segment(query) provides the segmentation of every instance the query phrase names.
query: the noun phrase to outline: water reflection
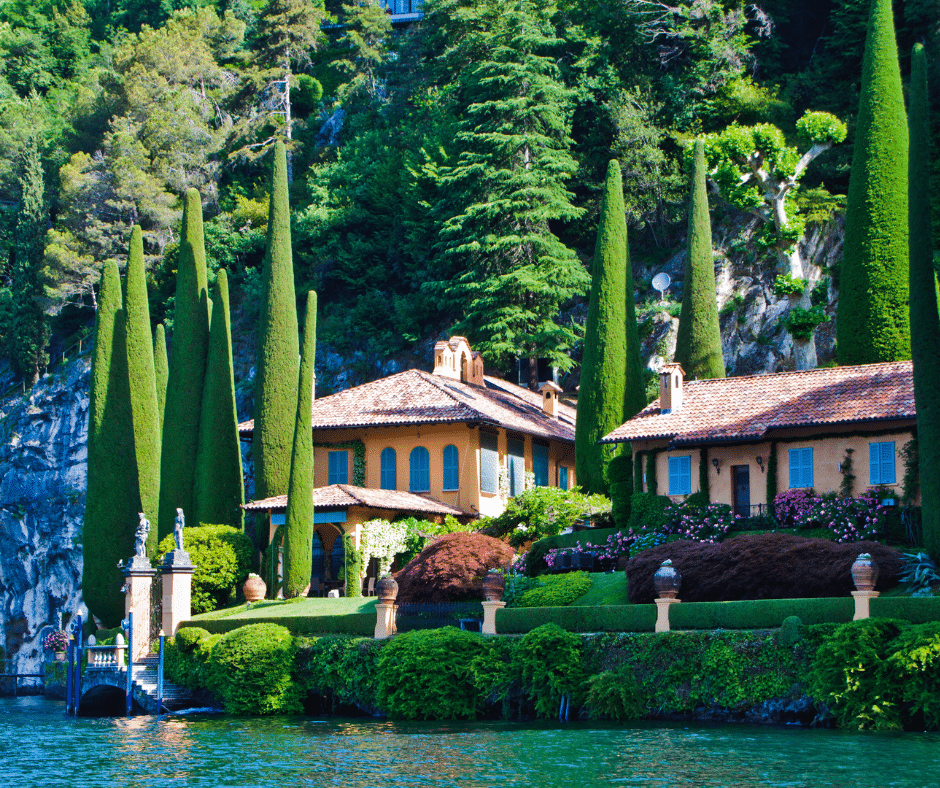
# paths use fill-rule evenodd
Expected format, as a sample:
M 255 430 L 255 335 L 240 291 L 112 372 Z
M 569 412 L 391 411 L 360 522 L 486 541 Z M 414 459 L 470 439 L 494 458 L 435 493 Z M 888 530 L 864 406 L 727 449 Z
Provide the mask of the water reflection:
M 940 785 L 940 736 L 932 734 L 876 734 L 737 726 L 696 727 L 683 725 L 646 724 L 627 727 L 598 724 L 524 725 L 509 723 L 399 723 L 367 720 L 251 719 L 211 716 L 177 718 L 65 719 L 62 705 L 36 698 L 0 699 L 0 787 L 129 784 L 143 788 L 219 786 L 349 788 L 416 786 L 423 788 L 563 788 L 594 788 L 600 786 L 727 788 L 763 786 L 770 788 L 925 788 Z

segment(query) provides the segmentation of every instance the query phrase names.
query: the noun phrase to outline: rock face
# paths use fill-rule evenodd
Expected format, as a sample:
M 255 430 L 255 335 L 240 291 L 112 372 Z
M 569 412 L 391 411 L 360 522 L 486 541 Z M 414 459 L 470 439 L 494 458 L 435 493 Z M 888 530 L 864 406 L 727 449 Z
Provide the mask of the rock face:
M 82 605 L 80 586 L 82 566 L 81 532 L 86 481 L 86 452 L 90 359 L 78 358 L 44 377 L 25 400 L 19 399 L 3 408 L 0 424 L 0 612 L 0 650 L 6 655 L 6 672 L 37 673 L 45 656 L 41 641 L 43 636 L 60 621 L 62 614 L 75 613 Z

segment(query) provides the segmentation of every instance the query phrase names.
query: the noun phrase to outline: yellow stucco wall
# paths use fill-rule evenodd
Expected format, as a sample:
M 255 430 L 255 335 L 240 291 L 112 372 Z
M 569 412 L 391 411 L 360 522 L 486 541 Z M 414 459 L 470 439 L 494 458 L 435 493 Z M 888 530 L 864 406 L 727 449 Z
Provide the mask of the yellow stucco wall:
M 813 488 L 818 494 L 839 491 L 843 478 L 840 468 L 848 448 L 853 449 L 854 494 L 859 495 L 870 486 L 869 443 L 893 441 L 895 445 L 895 484 L 888 486 L 900 496 L 905 468 L 900 452 L 911 439 L 915 422 L 904 422 L 892 427 L 873 426 L 869 429 L 855 426 L 841 435 L 833 435 L 833 429 L 810 428 L 790 431 L 777 437 L 777 491 L 789 490 L 789 449 L 813 447 Z M 767 470 L 771 446 L 770 440 L 754 444 L 726 446 L 709 446 L 708 451 L 708 474 L 710 499 L 715 502 L 733 505 L 733 466 L 744 465 L 749 467 L 751 505 L 766 504 Z M 666 441 L 638 441 L 634 443 L 634 451 L 659 450 L 656 458 L 657 494 L 669 495 L 668 457 L 691 456 L 691 488 L 693 493 L 699 491 L 699 447 L 665 450 Z M 713 466 L 713 459 L 718 459 L 718 469 Z M 677 502 L 686 496 L 672 496 Z M 757 461 L 757 457 L 761 457 L 763 470 Z
M 505 507 L 505 500 L 498 494 L 480 492 L 480 451 L 479 430 L 464 424 L 439 424 L 408 427 L 383 427 L 319 430 L 314 431 L 315 486 L 328 485 L 328 456 L 330 451 L 340 449 L 320 444 L 338 444 L 362 439 L 365 446 L 365 487 L 381 488 L 381 451 L 390 447 L 396 451 L 396 485 L 399 490 L 408 491 L 410 479 L 410 454 L 415 447 L 422 446 L 428 450 L 430 457 L 430 497 L 466 511 L 486 515 L 499 515 Z M 549 482 L 551 486 L 558 486 L 559 464 L 568 467 L 569 489 L 575 485 L 573 444 L 549 440 Z M 443 490 L 443 451 L 447 445 L 455 445 L 458 451 L 459 490 Z M 507 431 L 499 428 L 498 445 L 501 467 L 507 466 Z M 525 470 L 532 471 L 532 436 L 517 435 L 525 440 Z M 354 450 L 348 449 L 349 483 L 354 484 Z

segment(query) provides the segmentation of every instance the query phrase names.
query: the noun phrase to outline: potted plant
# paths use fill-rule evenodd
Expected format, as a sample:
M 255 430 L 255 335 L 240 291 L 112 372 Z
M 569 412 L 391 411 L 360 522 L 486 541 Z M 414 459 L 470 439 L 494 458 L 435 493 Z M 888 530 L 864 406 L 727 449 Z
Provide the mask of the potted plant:
M 54 630 L 46 635 L 43 641 L 44 648 L 54 653 L 55 660 L 60 662 L 65 661 L 66 651 L 69 641 L 69 635 L 63 630 Z
M 256 601 L 264 599 L 266 592 L 266 585 L 263 579 L 257 573 L 250 573 L 243 585 L 243 591 L 246 602 L 250 603 Z

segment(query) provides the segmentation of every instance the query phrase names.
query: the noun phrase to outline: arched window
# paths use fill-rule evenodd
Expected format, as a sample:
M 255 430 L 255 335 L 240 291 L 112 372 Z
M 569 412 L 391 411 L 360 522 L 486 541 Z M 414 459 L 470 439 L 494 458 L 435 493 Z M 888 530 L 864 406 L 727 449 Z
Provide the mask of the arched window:
M 396 463 L 396 453 L 393 448 L 387 447 L 381 452 L 380 459 L 380 489 L 393 490 L 397 489 Z
M 443 455 L 443 490 L 455 490 L 459 489 L 459 471 L 458 460 L 459 456 L 457 447 L 453 445 L 449 445 L 444 448 Z
M 423 447 L 416 447 L 411 451 L 409 460 L 410 468 L 410 483 L 409 490 L 412 492 L 430 492 L 430 475 L 429 471 L 430 459 L 429 451 Z

